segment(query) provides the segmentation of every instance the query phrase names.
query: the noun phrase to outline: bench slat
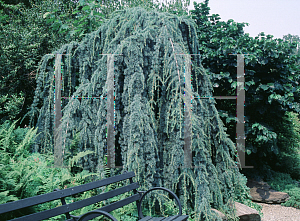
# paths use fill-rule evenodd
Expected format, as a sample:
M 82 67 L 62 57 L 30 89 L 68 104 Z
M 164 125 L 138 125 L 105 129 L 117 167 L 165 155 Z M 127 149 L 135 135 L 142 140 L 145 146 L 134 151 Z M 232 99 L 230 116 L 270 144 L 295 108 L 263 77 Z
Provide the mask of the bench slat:
M 131 203 L 135 202 L 140 199 L 140 194 L 136 194 L 134 195 L 129 197 L 125 199 L 118 201 L 106 206 L 102 207 L 98 209 L 97 210 L 100 210 L 108 212 L 108 213 L 114 210 L 122 207 Z M 102 215 L 100 214 L 91 214 L 86 217 L 90 219 L 97 217 Z M 96 210 L 92 210 L 95 211 L 97 211 Z M 72 220 L 71 218 L 70 220 Z
M 64 205 L 48 210 L 32 214 L 15 219 L 12 220 L 15 221 L 27 221 L 37 220 L 35 221 L 47 219 L 52 217 L 76 210 L 87 206 L 113 197 L 130 191 L 139 187 L 139 183 L 132 183 L 132 184 L 104 193 L 76 202 Z M 131 197 L 124 199 L 125 200 L 129 199 Z M 111 203 L 109 206 L 112 205 Z
M 134 172 L 130 172 L 108 178 L 102 180 L 96 181 L 78 186 L 69 188 L 62 190 L 49 193 L 32 197 L 0 205 L 0 214 L 8 212 L 27 207 L 40 204 L 51 201 L 83 192 L 104 186 L 117 182 L 130 178 L 134 177 L 135 176 Z
M 142 219 L 138 220 L 141 221 L 183 221 L 187 220 L 189 216 L 187 215 L 174 215 L 176 216 L 166 217 L 153 217 L 147 216 Z
M 138 221 L 149 221 L 153 218 L 149 216 L 147 216 L 143 218 Z
M 179 217 L 183 217 L 179 215 L 175 215 L 177 216 L 165 217 L 166 218 L 162 221 L 172 221 L 177 218 Z
M 134 195 L 122 200 L 112 203 L 111 204 L 100 208 L 99 210 L 104 210 L 102 211 L 110 212 L 114 210 L 129 204 L 136 201 L 140 199 L 140 194 L 134 194 Z
M 188 215 L 183 215 L 179 216 L 176 218 L 171 221 L 183 221 L 188 220 L 189 215 L 188 217 Z

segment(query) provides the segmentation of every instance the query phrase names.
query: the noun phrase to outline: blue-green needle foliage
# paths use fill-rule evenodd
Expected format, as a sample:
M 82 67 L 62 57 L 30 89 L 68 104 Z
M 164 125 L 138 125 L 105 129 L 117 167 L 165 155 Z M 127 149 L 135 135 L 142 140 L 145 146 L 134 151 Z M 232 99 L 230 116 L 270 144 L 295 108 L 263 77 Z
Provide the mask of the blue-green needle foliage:
M 140 182 L 142 191 L 157 186 L 162 186 L 172 190 L 178 195 L 183 205 L 183 210 L 193 220 L 220 220 L 210 211 L 212 207 L 224 212 L 234 220 L 235 214 L 229 202 L 233 200 L 250 205 L 249 195 L 245 177 L 239 173 L 234 161 L 236 148 L 225 132 L 213 99 L 192 99 L 191 130 L 193 161 L 195 168 L 184 168 L 184 96 L 185 56 L 174 54 L 198 54 L 197 34 L 194 21 L 189 18 L 137 7 L 114 12 L 108 20 L 104 22 L 98 30 L 87 35 L 81 43 L 71 42 L 53 53 L 71 54 L 63 57 L 63 87 L 62 96 L 78 98 L 63 100 L 64 109 L 61 126 L 63 133 L 63 145 L 68 148 L 73 138 L 79 133 L 78 150 L 65 150 L 74 151 L 92 150 L 96 154 L 84 157 L 81 163 L 87 168 L 99 174 L 99 179 L 104 178 L 105 150 L 107 143 L 106 135 L 107 99 L 78 99 L 82 97 L 105 97 L 107 92 L 107 56 L 102 54 L 123 54 L 114 56 L 115 100 L 115 149 L 121 153 L 121 160 L 115 162 L 123 165 L 123 170 L 134 171 L 136 175 L 134 180 Z M 54 100 L 54 55 L 45 55 L 40 64 L 35 99 L 29 114 L 32 124 L 39 128 L 40 135 L 37 139 L 36 151 L 53 148 Z M 212 97 L 212 86 L 208 77 L 200 62 L 200 56 L 191 55 L 192 67 L 192 97 Z M 111 173 L 115 175 L 116 169 L 111 169 Z

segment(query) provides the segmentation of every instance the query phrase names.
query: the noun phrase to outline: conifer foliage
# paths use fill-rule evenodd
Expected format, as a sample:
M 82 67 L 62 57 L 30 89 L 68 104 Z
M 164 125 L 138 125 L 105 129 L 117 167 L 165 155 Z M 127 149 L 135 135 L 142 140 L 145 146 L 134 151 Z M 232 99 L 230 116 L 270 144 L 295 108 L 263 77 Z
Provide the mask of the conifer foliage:
M 108 89 L 107 80 L 108 65 L 107 54 L 123 54 L 111 56 L 114 61 L 115 115 L 115 150 L 122 158 L 116 157 L 116 165 L 123 165 L 123 170 L 134 171 L 142 191 L 152 187 L 163 186 L 177 193 L 183 205 L 184 211 L 196 220 L 217 220 L 209 208 L 216 208 L 232 217 L 236 216 L 228 203 L 232 200 L 245 203 L 245 196 L 249 197 L 246 185 L 246 179 L 239 171 L 234 161 L 236 147 L 226 134 L 221 120 L 216 109 L 214 100 L 206 97 L 212 97 L 212 87 L 208 77 L 200 62 L 200 55 L 191 55 L 192 68 L 191 73 L 192 100 L 191 123 L 191 147 L 193 154 L 193 168 L 184 168 L 184 129 L 185 61 L 188 57 L 175 54 L 198 54 L 197 36 L 194 22 L 186 16 L 178 16 L 137 7 L 114 12 L 108 20 L 104 22 L 98 30 L 87 35 L 81 43 L 71 42 L 52 54 L 71 54 L 62 57 L 63 69 L 63 87 L 62 96 L 76 98 L 62 100 L 63 114 L 61 125 L 64 151 L 75 151 L 93 150 L 95 155 L 86 156 L 82 162 L 85 167 L 99 174 L 99 179 L 104 178 L 104 158 L 107 141 L 106 137 L 107 119 L 107 103 L 105 99 L 94 99 L 94 97 L 105 97 Z M 37 127 L 40 134 L 37 138 L 34 150 L 39 152 L 53 150 L 54 111 L 54 67 L 55 55 L 45 55 L 41 61 L 37 79 L 37 86 L 33 105 L 28 113 L 31 118 L 31 125 Z M 77 150 L 71 144 L 74 139 L 79 142 Z M 120 170 L 112 168 L 110 173 L 115 174 Z M 93 99 L 78 99 L 82 97 Z

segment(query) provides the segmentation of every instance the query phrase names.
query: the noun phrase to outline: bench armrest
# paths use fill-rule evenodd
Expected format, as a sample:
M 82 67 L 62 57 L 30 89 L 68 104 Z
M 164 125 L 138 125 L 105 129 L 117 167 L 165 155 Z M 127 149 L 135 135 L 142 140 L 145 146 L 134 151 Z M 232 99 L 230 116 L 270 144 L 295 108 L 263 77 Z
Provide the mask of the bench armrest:
M 94 218 L 96 217 L 87 217 L 90 216 L 92 214 L 98 214 L 98 216 L 102 214 L 103 215 L 107 216 L 109 218 L 114 221 L 118 221 L 115 217 L 108 213 L 108 212 L 100 210 L 95 210 L 88 212 L 81 216 L 78 221 L 86 221 Z
M 142 201 L 146 194 L 152 191 L 157 189 L 164 190 L 168 192 L 175 198 L 176 202 L 179 207 L 179 214 L 177 215 L 182 215 L 182 207 L 180 202 L 178 198 L 175 193 L 174 193 L 170 190 L 166 188 L 162 187 L 154 187 L 146 191 L 138 191 L 142 193 L 143 193 L 143 194 L 140 199 L 138 205 L 138 209 L 139 219 L 145 218 L 144 217 L 142 213 L 141 208 Z

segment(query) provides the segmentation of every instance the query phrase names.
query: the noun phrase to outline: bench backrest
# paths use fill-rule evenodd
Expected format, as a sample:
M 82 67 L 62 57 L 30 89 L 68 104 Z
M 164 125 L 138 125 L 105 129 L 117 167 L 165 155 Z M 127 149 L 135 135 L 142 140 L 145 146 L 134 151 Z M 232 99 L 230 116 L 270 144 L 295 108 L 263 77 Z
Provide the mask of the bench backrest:
M 85 207 L 90 205 L 113 197 L 133 190 L 134 195 L 127 198 L 103 207 L 100 209 L 104 211 L 109 212 L 136 201 L 140 199 L 140 195 L 136 189 L 139 188 L 139 183 L 133 183 L 132 179 L 135 175 L 134 172 L 128 172 L 120 175 L 97 181 L 57 191 L 24 199 L 0 205 L 0 214 L 1 214 L 36 205 L 48 202 L 59 199 L 62 199 L 62 204 L 64 205 L 55 208 L 28 215 L 19 218 L 13 219 L 15 221 L 20 220 L 24 221 L 26 220 L 30 221 L 35 220 L 42 220 L 46 219 L 63 214 L 66 214 L 67 218 L 70 218 L 69 212 Z M 114 189 L 108 192 L 97 195 L 90 198 L 68 204 L 66 204 L 64 198 L 80 193 L 121 181 L 125 180 L 127 179 L 131 180 L 129 185 Z

